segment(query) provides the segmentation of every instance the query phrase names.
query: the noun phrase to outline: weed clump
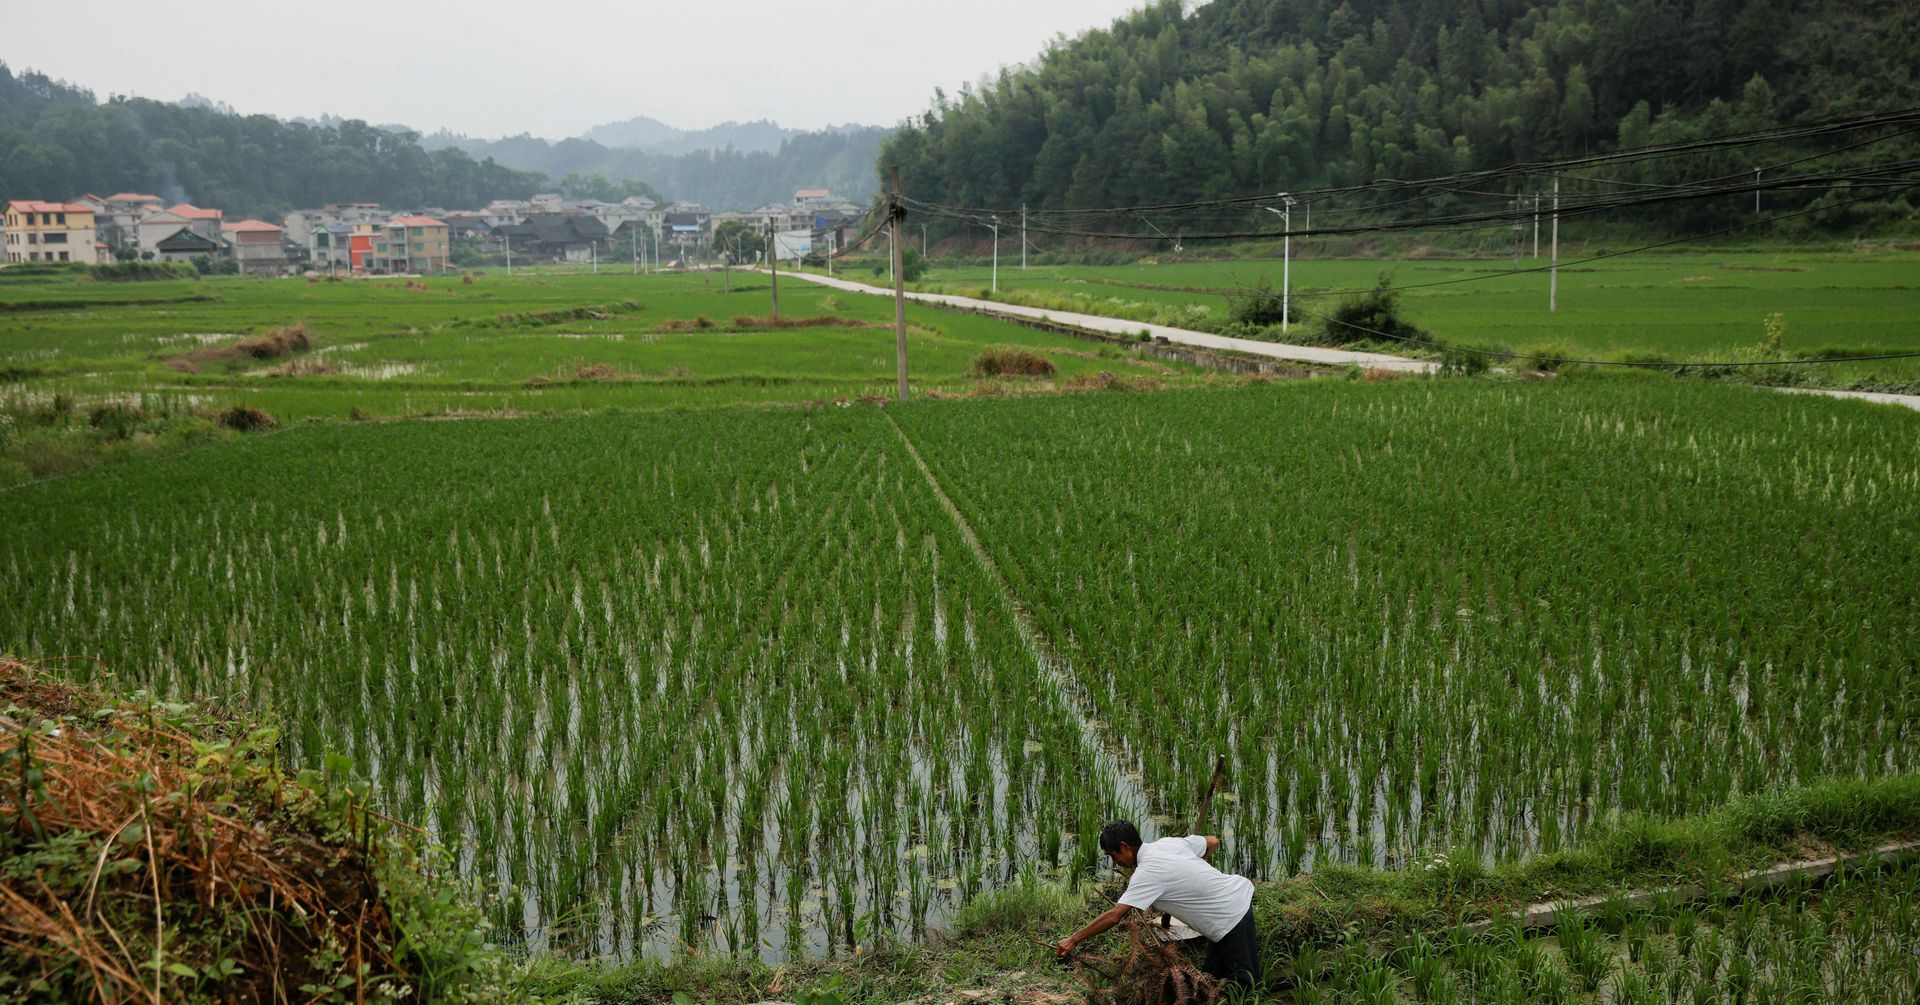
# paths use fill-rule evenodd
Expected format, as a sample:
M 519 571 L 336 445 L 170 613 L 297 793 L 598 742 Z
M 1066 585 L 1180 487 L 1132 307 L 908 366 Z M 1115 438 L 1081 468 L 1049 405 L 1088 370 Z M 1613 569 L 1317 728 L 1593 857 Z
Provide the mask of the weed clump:
M 1014 348 L 995 348 L 983 351 L 974 359 L 974 370 L 978 376 L 1005 376 L 1046 377 L 1056 373 L 1056 367 L 1048 357 L 1029 350 Z
M 248 432 L 276 428 L 279 423 L 270 413 L 256 407 L 241 405 L 235 405 L 216 413 L 215 420 L 218 425 L 240 432 Z

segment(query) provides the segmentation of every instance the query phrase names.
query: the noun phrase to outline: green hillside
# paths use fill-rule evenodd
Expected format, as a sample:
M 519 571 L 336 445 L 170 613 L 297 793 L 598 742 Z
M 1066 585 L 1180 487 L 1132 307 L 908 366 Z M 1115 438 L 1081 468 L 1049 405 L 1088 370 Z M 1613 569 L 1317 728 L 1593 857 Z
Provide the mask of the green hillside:
M 1390 179 L 1408 179 L 1912 106 L 1920 95 L 1910 54 L 1920 50 L 1920 10 L 1905 3 L 1774 0 L 1466 0 L 1219 0 L 1186 12 L 1178 0 L 1164 1 L 1053 47 L 1028 66 L 1005 70 L 981 88 L 942 95 L 883 148 L 880 167 L 898 164 L 911 196 L 962 205 L 1053 209 L 1136 205 Z M 1666 183 L 1745 170 L 1822 149 L 1769 147 L 1647 164 L 1608 177 L 1629 184 Z M 1707 226 L 1740 211 L 1738 199 L 1654 210 L 1667 225 Z M 1911 215 L 1899 189 L 1885 201 L 1854 205 L 1825 224 L 1842 228 Z M 1913 157 L 1920 145 L 1911 134 L 1820 163 L 1824 166 Z M 1440 212 L 1481 192 L 1438 195 L 1427 207 Z M 1791 204 L 1821 198 L 1820 193 L 1786 193 Z

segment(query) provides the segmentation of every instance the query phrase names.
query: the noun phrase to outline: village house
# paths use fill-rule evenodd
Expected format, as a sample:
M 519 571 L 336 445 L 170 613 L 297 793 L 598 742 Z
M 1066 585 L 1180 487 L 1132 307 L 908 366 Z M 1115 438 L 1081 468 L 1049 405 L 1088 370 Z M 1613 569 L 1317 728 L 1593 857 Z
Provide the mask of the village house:
M 283 243 L 285 232 L 281 227 L 263 221 L 248 219 L 222 226 L 222 233 L 241 272 L 250 275 L 280 275 L 286 273 L 289 263 Z
M 372 244 L 375 269 L 382 272 L 424 274 L 449 269 L 451 248 L 449 227 L 443 221 L 423 215 L 403 215 L 391 218 L 374 236 Z
M 203 209 L 184 202 L 141 218 L 138 224 L 138 244 L 142 252 L 153 252 L 159 257 L 161 243 L 184 229 L 220 247 L 211 254 L 224 253 L 225 243 L 220 234 L 225 213 L 217 209 Z M 185 244 L 194 242 L 173 242 L 175 253 Z
M 76 198 L 74 202 L 88 207 L 94 211 L 97 239 L 111 250 L 137 247 L 138 224 L 141 218 L 159 210 L 163 206 L 160 198 L 154 195 L 124 192 L 102 197 L 89 193 Z
M 525 258 L 557 262 L 586 263 L 610 251 L 611 230 L 596 217 L 576 210 L 571 212 L 529 214 L 525 222 L 495 229 L 505 245 L 509 241 L 514 255 Z
M 4 247 L 6 260 L 13 262 L 76 262 L 92 264 L 102 261 L 103 248 L 97 244 L 94 212 L 83 204 L 25 200 L 7 202 L 0 246 Z

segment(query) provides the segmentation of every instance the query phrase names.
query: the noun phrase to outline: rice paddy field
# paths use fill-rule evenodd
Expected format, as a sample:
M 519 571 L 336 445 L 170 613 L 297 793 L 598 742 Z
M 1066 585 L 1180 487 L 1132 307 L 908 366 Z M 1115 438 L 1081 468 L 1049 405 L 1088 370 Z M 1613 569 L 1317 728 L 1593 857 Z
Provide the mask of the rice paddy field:
M 1235 869 L 1265 879 L 1351 862 L 1402 868 L 1449 848 L 1491 864 L 1551 853 L 1625 813 L 1671 816 L 1709 811 L 1737 795 L 1825 777 L 1877 778 L 1920 769 L 1920 615 L 1910 570 L 1920 567 L 1920 418 L 1904 410 L 1652 377 L 1572 376 L 1541 384 L 1487 380 L 1324 381 L 1141 393 L 1123 391 L 853 407 L 673 411 L 449 423 L 311 424 L 139 460 L 0 493 L 0 651 L 67 658 L 74 677 L 255 701 L 284 716 L 291 757 L 316 765 L 337 749 L 378 782 L 390 810 L 457 848 L 463 873 L 500 891 L 500 921 L 534 942 L 623 957 L 731 951 L 777 960 L 925 933 L 975 894 L 1035 876 L 1088 875 L 1100 822 L 1127 813 L 1164 832 L 1189 816 L 1217 754 L 1230 766 L 1214 815 Z M 1754 966 L 1841 976 L 1892 967 L 1873 987 L 1911 987 L 1912 876 L 1881 891 L 1867 883 L 1712 918 L 1711 953 L 1651 916 L 1633 981 L 1685 991 Z M 1592 953 L 1631 956 L 1631 917 L 1587 948 L 1509 940 L 1490 963 L 1432 945 L 1389 961 L 1401 989 L 1428 955 L 1458 994 L 1501 1002 Z M 1326 978 L 1366 992 L 1358 956 Z
M 0 410 L 40 409 L 57 399 L 87 407 L 104 402 L 183 411 L 244 405 L 263 409 L 279 420 L 483 413 L 553 413 L 608 409 L 703 408 L 845 399 L 894 393 L 892 306 L 865 296 L 838 296 L 796 279 L 780 283 L 781 316 L 798 327 L 767 327 L 772 291 L 764 274 L 630 275 L 608 271 L 599 275 L 533 273 L 320 282 L 233 277 L 112 284 L 70 277 L 0 273 Z M 1047 355 L 1061 383 L 1109 372 L 1119 379 L 1181 384 L 1207 379 L 1189 368 L 986 318 L 912 310 L 908 354 L 915 385 L 926 393 L 970 394 L 981 385 L 971 371 L 980 351 L 1009 345 Z M 309 335 L 312 348 L 295 356 L 192 363 L 192 354 L 234 347 L 254 337 L 296 325 Z
M 1546 936 L 1524 932 L 1517 924 L 1500 924 L 1483 933 L 1459 929 L 1433 936 L 1414 934 L 1383 955 L 1352 948 L 1298 953 L 1291 961 L 1297 1002 L 1548 1003 L 1602 1003 L 1640 1005 L 1675 1003 L 1872 1003 L 1913 1000 L 1920 991 L 1920 933 L 1915 909 L 1920 873 L 1909 867 L 1888 872 L 1843 872 L 1821 891 L 1799 883 L 1771 895 L 1734 902 L 1634 905 L 1622 899 L 1606 902 Z
M 1865 244 L 1855 251 L 1690 251 L 1638 254 L 1561 266 L 1557 313 L 1548 313 L 1547 261 L 1531 257 L 1438 257 L 1391 260 L 1317 257 L 1314 241 L 1295 241 L 1291 277 L 1294 309 L 1309 330 L 1346 295 L 1371 288 L 1384 274 L 1399 289 L 1404 316 L 1446 343 L 1602 359 L 1660 358 L 1704 361 L 1756 345 L 1766 337 L 1765 319 L 1776 312 L 1784 318 L 1787 355 L 1866 355 L 1920 350 L 1920 252 Z M 1150 263 L 1110 266 L 1033 266 L 1024 272 L 1004 253 L 998 279 L 1003 296 L 1069 309 L 1142 319 L 1155 310 L 1190 311 L 1189 323 L 1203 326 L 1226 318 L 1232 299 L 1265 282 L 1276 293 L 1282 286 L 1281 261 L 1194 261 L 1192 256 L 1169 253 Z M 1819 372 L 1834 385 L 1920 383 L 1920 364 L 1907 360 L 1825 367 Z M 942 267 L 936 261 L 921 287 L 978 296 L 991 284 L 988 266 Z M 1607 253 L 1605 248 L 1562 252 L 1563 263 Z

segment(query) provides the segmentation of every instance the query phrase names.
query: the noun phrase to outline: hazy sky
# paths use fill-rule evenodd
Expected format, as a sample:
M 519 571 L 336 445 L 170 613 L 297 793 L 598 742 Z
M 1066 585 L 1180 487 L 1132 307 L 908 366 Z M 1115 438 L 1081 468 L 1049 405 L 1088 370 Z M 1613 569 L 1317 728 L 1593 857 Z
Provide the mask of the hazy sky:
M 1003 65 L 1030 60 L 1054 35 L 1105 25 L 1145 0 L 647 0 L 495 3 L 488 0 L 339 0 L 294 4 L 279 0 L 95 0 L 79 6 L 24 0 L 0 0 L 0 58 L 17 71 L 31 67 L 107 95 L 126 94 L 171 101 L 194 91 L 241 111 L 290 117 L 329 114 L 489 137 L 524 132 L 555 139 L 642 113 L 683 128 L 764 118 L 801 128 L 848 122 L 889 125 L 928 106 L 936 85 L 952 91 Z

